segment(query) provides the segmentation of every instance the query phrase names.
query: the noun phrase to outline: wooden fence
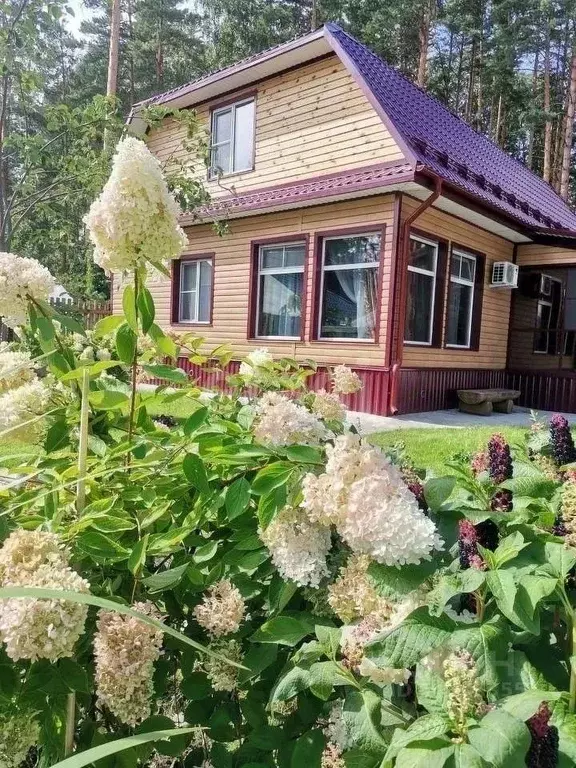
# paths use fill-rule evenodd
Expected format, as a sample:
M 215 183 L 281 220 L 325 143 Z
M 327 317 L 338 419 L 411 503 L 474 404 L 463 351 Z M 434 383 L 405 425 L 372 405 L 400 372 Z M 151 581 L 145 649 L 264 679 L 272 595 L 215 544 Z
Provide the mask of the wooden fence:
M 109 300 L 105 301 L 90 301 L 70 299 L 71 300 L 51 299 L 50 303 L 58 313 L 75 317 L 82 322 L 87 329 L 93 328 L 97 321 L 111 313 L 111 303 Z M 9 341 L 13 339 L 13 334 L 10 328 L 4 324 L 0 317 L 0 341 Z

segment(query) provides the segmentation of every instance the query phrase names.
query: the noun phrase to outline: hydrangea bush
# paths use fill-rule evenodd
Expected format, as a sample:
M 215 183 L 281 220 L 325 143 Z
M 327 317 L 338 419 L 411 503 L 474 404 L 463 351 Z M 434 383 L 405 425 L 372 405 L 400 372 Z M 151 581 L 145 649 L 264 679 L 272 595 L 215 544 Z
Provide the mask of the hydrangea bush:
M 159 328 L 146 282 L 149 259 L 140 244 L 154 222 L 131 223 L 127 206 L 115 235 L 105 243 L 107 259 L 128 269 L 122 314 L 100 320 L 90 337 L 72 320 L 57 316 L 30 284 L 21 295 L 28 312 L 27 346 L 0 350 L 0 398 L 8 397 L 16 415 L 0 428 L 1 435 L 34 426 L 33 438 L 42 440 L 43 450 L 35 459 L 0 458 L 10 475 L 0 494 L 0 766 L 54 766 L 74 751 L 74 765 L 228 768 L 484 768 L 572 766 L 576 760 L 576 674 L 574 670 L 576 559 L 576 471 L 569 425 L 556 416 L 549 428 L 536 424 L 523 445 L 510 446 L 497 434 L 479 455 L 454 458 L 444 478 L 411 468 L 401 455 L 387 456 L 344 423 L 343 397 L 359 389 L 360 379 L 342 365 L 333 370 L 329 392 L 309 393 L 304 386 L 313 368 L 292 360 L 273 360 L 266 350 L 255 350 L 229 380 L 226 392 L 204 393 L 177 365 L 178 357 L 224 369 L 231 356 L 227 349 L 209 351 L 192 335 L 174 339 Z M 108 215 L 105 200 L 123 200 L 122 179 L 133 179 L 128 155 L 119 154 L 127 175 L 113 177 L 91 225 L 97 231 Z M 185 403 L 191 415 L 179 421 L 152 419 L 150 409 L 169 411 L 174 403 Z M 85 354 L 84 340 L 105 339 L 111 357 Z M 154 250 L 155 265 L 171 258 L 178 233 Z M 163 216 L 173 208 L 134 206 L 133 216 Z M 41 386 L 48 399 L 29 403 L 20 389 Z M 163 382 L 145 393 L 138 384 L 143 379 Z M 137 168 L 150 163 L 138 147 Z M 153 173 L 155 191 L 166 193 Z

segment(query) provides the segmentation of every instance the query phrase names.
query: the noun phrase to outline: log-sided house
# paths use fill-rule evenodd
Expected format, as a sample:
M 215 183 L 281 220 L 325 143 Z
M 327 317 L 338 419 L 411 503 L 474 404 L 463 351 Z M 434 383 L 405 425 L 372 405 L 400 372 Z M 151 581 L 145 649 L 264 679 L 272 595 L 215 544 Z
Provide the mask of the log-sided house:
M 383 414 L 412 412 L 453 406 L 456 388 L 511 386 L 522 391 L 521 404 L 538 408 L 576 410 L 576 216 L 550 186 L 333 23 L 321 29 L 134 106 L 130 119 L 134 128 L 143 127 L 138 112 L 147 104 L 193 109 L 206 128 L 210 160 L 198 162 L 193 172 L 205 181 L 213 200 L 198 215 L 181 217 L 190 242 L 172 269 L 172 278 L 152 285 L 159 321 L 167 330 L 196 330 L 209 347 L 229 342 L 239 357 L 263 345 L 276 355 L 315 360 L 321 367 L 311 384 L 322 386 L 328 365 L 345 362 L 361 374 L 365 389 L 349 401 L 352 408 Z M 162 160 L 183 156 L 182 127 L 169 118 L 146 135 L 149 148 Z M 211 222 L 226 218 L 230 232 L 219 237 Z M 207 385 L 206 376 L 184 360 L 183 365 Z M 113 298 L 119 304 L 119 280 Z

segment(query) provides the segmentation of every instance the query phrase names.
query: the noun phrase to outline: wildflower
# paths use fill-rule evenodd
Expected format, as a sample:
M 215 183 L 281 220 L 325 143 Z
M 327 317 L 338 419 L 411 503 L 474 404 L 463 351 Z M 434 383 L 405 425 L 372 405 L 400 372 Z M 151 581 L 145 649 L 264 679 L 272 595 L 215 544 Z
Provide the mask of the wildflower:
M 547 703 L 543 702 L 536 713 L 527 722 L 531 737 L 531 744 L 526 759 L 526 765 L 530 768 L 554 768 L 558 765 L 559 755 L 559 736 L 557 727 L 548 724 L 552 713 Z
M 26 758 L 31 748 L 37 744 L 40 736 L 40 727 L 32 713 L 11 712 L 9 713 L 0 713 L 0 767 L 5 768 L 19 768 Z
M 282 577 L 293 581 L 302 586 L 318 587 L 319 583 L 328 573 L 326 558 L 331 546 L 331 537 L 329 529 L 308 519 L 303 510 L 286 505 L 265 530 L 259 529 L 259 536 L 270 552 L 272 561 Z
M 204 671 L 211 683 L 215 691 L 226 691 L 231 692 L 237 689 L 238 685 L 238 668 L 232 665 L 223 659 L 212 655 L 206 655 L 202 660 L 195 663 L 195 669 Z M 241 663 L 243 656 L 240 643 L 235 640 L 219 640 L 208 645 L 208 650 L 237 663 Z
M 94 350 L 92 346 L 86 346 L 83 350 L 79 356 L 79 359 L 83 361 L 92 361 L 95 359 L 95 355 Z
M 239 374 L 248 378 L 253 378 L 258 368 L 269 368 L 274 361 L 267 348 L 257 348 L 248 354 L 245 360 L 240 365 Z
M 270 704 L 270 712 L 269 723 L 272 725 L 283 725 L 284 721 L 298 710 L 298 701 L 297 696 L 293 698 L 285 701 L 277 700 Z
M 336 580 L 328 586 L 328 601 L 333 611 L 343 622 L 348 623 L 363 618 L 376 611 L 382 612 L 387 609 L 391 612 L 391 606 L 385 599 L 379 596 L 367 574 L 367 570 L 371 559 L 366 555 L 352 555 L 346 565 L 340 571 Z
M 9 430 L 14 438 L 18 436 L 25 440 L 28 435 L 32 438 L 37 437 L 40 427 L 39 421 L 29 424 L 27 422 L 44 413 L 48 407 L 52 396 L 52 388 L 42 380 L 36 379 L 0 395 L 0 431 Z
M 408 669 L 400 669 L 379 667 L 365 656 L 365 647 L 381 633 L 390 631 L 397 625 L 396 620 L 391 617 L 390 610 L 382 613 L 374 612 L 357 623 L 343 627 L 341 648 L 345 666 L 376 683 L 381 685 L 394 683 L 402 684 L 408 680 L 410 673 Z
M 317 445 L 322 440 L 327 438 L 330 434 L 319 420 L 304 407 L 276 392 L 266 392 L 260 399 L 257 406 L 258 414 L 254 429 L 254 435 L 257 441 L 265 445 L 278 446 L 297 444 Z
M 327 421 L 343 421 L 345 417 L 345 409 L 339 399 L 338 395 L 334 393 L 329 393 L 324 390 L 320 390 L 315 394 L 312 406 L 312 412 L 319 417 Z
M 29 355 L 26 353 L 3 348 L 0 352 L 0 394 L 16 388 L 27 382 L 31 382 L 36 379 L 34 367 Z
M 162 641 L 162 631 L 132 616 L 101 610 L 97 622 L 97 632 L 94 639 L 95 669 L 95 677 L 98 701 L 106 706 L 122 722 L 129 725 L 135 725 L 150 716 L 151 707 L 150 703 L 153 692 L 152 678 L 154 669 L 154 662 L 159 658 Z M 133 609 L 159 619 L 159 614 L 151 603 L 135 603 Z
M 473 658 L 469 652 L 464 650 L 456 650 L 445 660 L 443 665 L 446 688 L 448 696 L 446 710 L 458 733 L 463 734 L 466 730 L 468 718 L 477 715 L 482 706 L 483 702 L 478 680 L 476 665 Z
M 532 458 L 533 463 L 539 467 L 548 480 L 557 481 L 561 479 L 560 474 L 554 461 L 548 456 L 541 454 L 535 454 Z
M 0 252 L 0 315 L 7 326 L 14 328 L 27 322 L 28 305 L 30 300 L 47 301 L 49 296 L 55 285 L 55 281 L 48 269 L 34 259 L 18 256 L 12 253 Z
M 233 633 L 237 631 L 245 614 L 245 603 L 238 589 L 228 580 L 222 580 L 208 588 L 208 593 L 194 609 L 194 615 L 198 623 L 214 638 Z
M 423 511 L 428 511 L 428 506 L 425 497 L 423 485 L 420 478 L 412 468 L 407 466 L 401 467 L 401 475 L 408 488 L 415 497 L 418 503 L 419 508 Z
M 465 519 L 459 521 L 459 535 L 458 540 L 460 565 L 463 570 L 471 567 L 471 559 L 478 556 L 478 536 L 474 524 Z
M 321 768 L 346 768 L 346 764 L 342 755 L 342 749 L 337 745 L 331 742 L 328 742 L 321 755 L 321 762 L 320 764 Z
M 556 463 L 560 466 L 576 461 L 576 450 L 568 421 L 565 417 L 559 414 L 554 414 L 550 420 L 550 429 L 552 452 Z
M 177 258 L 188 240 L 178 224 L 179 209 L 174 197 L 170 194 L 159 163 L 141 140 L 128 136 L 119 142 L 113 162 L 112 172 L 99 197 L 92 205 L 84 220 L 95 248 L 94 261 L 105 270 L 121 272 L 131 270 L 146 262 L 158 263 Z
M 362 382 L 358 374 L 345 365 L 338 365 L 333 369 L 332 376 L 332 388 L 334 393 L 344 395 L 359 392 L 362 388 Z
M 502 489 L 495 492 L 490 502 L 490 507 L 492 511 L 503 513 L 511 512 L 512 508 L 512 494 L 510 490 Z
M 97 350 L 96 355 L 97 360 L 102 361 L 108 361 L 112 359 L 112 354 L 108 349 L 102 348 Z
M 487 451 L 479 451 L 472 457 L 471 464 L 471 468 L 474 475 L 477 476 L 482 473 L 488 470 L 489 466 L 489 456 Z
M 489 457 L 488 469 L 491 480 L 496 484 L 500 484 L 506 480 L 511 478 L 513 473 L 513 468 L 509 445 L 501 435 L 495 434 L 490 439 L 488 445 L 488 459 Z

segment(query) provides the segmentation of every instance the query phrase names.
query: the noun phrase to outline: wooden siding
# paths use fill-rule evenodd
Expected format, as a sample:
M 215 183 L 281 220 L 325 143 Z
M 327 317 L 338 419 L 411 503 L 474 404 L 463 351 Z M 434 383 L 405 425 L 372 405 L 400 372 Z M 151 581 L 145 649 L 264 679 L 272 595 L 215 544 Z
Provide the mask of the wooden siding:
M 456 393 L 457 389 L 500 388 L 506 386 L 506 372 L 502 370 L 476 369 L 452 369 L 439 367 L 435 368 L 414 369 L 406 368 L 400 371 L 398 403 L 398 414 L 422 412 L 441 409 L 455 408 L 458 404 L 458 399 Z
M 518 246 L 517 253 L 517 263 L 521 266 L 529 266 L 576 265 L 576 250 L 549 246 L 537 244 L 523 244 Z
M 229 234 L 219 237 L 207 223 L 188 228 L 189 246 L 184 253 L 193 254 L 214 253 L 214 285 L 213 322 L 211 326 L 199 325 L 190 328 L 171 324 L 171 283 L 165 279 L 149 284 L 156 306 L 157 321 L 164 327 L 177 331 L 192 330 L 206 339 L 205 350 L 224 343 L 232 344 L 235 354 L 241 357 L 255 348 L 265 346 L 275 355 L 291 356 L 299 360 L 312 358 L 320 364 L 344 363 L 380 367 L 384 365 L 386 343 L 390 272 L 394 231 L 394 195 L 379 195 L 373 197 L 229 221 Z M 380 298 L 378 342 L 337 342 L 312 340 L 314 253 L 315 233 L 331 230 L 357 228 L 359 233 L 385 225 L 385 237 L 383 245 L 382 289 Z M 304 341 L 248 340 L 247 335 L 249 312 L 249 290 L 252 241 L 294 235 L 309 235 Z M 114 306 L 118 311 L 121 306 L 121 282 L 114 279 Z
M 402 152 L 360 89 L 339 60 L 333 56 L 267 80 L 256 86 L 256 149 L 254 170 L 222 176 L 221 186 L 215 181 L 205 182 L 209 192 L 215 198 L 256 188 L 272 186 L 347 169 L 351 169 L 404 158 Z M 182 147 L 183 129 L 170 119 L 149 134 L 148 146 L 163 163 L 185 156 Z M 211 104 L 203 104 L 196 109 L 199 120 L 209 130 Z M 198 178 L 206 181 L 206 166 L 200 161 L 194 164 L 192 172 Z
M 493 289 L 489 287 L 493 261 L 511 261 L 513 257 L 513 243 L 456 217 L 432 207 L 423 213 L 413 224 L 415 228 L 453 243 L 484 253 L 486 257 L 479 349 L 475 351 L 423 346 L 404 345 L 403 368 L 437 367 L 446 368 L 471 368 L 496 369 L 505 367 L 506 362 L 511 291 L 506 289 Z M 420 202 L 403 195 L 402 202 L 402 218 L 409 216 Z M 446 277 L 443 318 L 445 322 L 448 281 Z M 442 336 L 444 341 L 444 327 Z

